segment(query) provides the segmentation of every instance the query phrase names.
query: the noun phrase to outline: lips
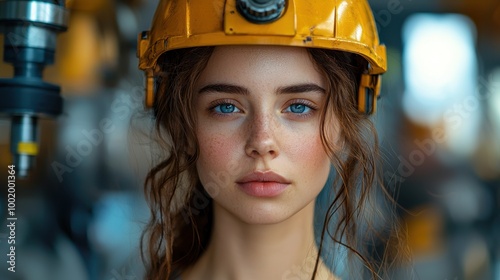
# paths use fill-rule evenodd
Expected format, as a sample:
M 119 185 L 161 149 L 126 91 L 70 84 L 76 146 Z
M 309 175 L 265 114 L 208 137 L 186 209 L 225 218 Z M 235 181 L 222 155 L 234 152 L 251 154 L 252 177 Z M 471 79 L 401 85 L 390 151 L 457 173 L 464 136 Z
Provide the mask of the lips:
M 239 180 L 238 179 L 237 183 L 259 182 L 273 182 L 287 184 L 291 183 L 288 180 L 281 176 L 271 171 L 264 172 L 260 172 L 256 171 L 258 172 L 253 172 L 243 177 Z
M 258 197 L 272 197 L 276 196 L 280 194 L 289 186 L 291 182 L 285 178 L 271 171 L 264 172 L 260 172 L 256 171 L 258 172 L 253 172 L 243 177 L 236 182 L 242 191 L 251 196 Z

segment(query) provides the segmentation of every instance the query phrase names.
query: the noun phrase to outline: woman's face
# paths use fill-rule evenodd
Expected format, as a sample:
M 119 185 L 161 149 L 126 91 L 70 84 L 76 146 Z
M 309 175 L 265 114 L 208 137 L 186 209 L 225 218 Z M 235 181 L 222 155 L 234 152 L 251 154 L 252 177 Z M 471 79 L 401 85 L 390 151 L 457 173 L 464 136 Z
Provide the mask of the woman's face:
M 202 72 L 195 86 L 195 104 L 197 120 L 196 132 L 200 148 L 197 169 L 201 183 L 212 197 L 217 207 L 235 216 L 246 223 L 257 224 L 277 223 L 292 216 L 314 201 L 326 182 L 330 168 L 330 161 L 322 145 L 320 134 L 320 112 L 325 105 L 326 95 L 326 80 L 315 68 L 305 48 L 294 47 L 262 46 L 224 46 L 216 47 L 206 67 Z M 335 140 L 338 133 L 333 130 Z

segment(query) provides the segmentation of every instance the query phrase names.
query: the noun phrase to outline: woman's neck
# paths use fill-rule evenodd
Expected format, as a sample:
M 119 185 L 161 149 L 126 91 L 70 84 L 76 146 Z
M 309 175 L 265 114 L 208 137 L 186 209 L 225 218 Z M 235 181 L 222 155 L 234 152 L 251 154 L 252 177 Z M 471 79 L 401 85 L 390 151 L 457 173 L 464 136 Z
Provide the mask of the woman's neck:
M 213 279 L 222 280 L 236 279 L 240 280 L 253 279 L 303 279 L 310 279 L 314 269 L 314 265 L 317 255 L 317 250 L 314 239 L 313 221 L 314 211 L 314 201 L 289 218 L 277 224 L 257 225 L 245 223 L 216 204 L 214 206 L 214 219 L 213 230 L 210 243 L 206 251 L 194 265 L 183 273 L 183 280 L 200 279 Z M 323 264 L 319 267 L 323 275 L 325 268 Z

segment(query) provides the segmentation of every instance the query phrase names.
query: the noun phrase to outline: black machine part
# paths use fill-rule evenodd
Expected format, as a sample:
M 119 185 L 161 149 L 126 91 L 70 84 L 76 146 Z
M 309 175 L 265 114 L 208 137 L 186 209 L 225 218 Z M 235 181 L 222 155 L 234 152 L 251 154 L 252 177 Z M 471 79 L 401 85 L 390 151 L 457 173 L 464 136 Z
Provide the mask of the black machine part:
M 63 101 L 60 92 L 59 86 L 44 82 L 42 76 L 44 68 L 54 62 L 57 35 L 66 30 L 69 14 L 65 7 L 65 1 L 47 0 L 0 0 L 0 30 L 4 38 L 4 61 L 13 65 L 14 71 L 14 77 L 0 79 L 0 115 L 10 117 L 12 121 L 11 128 L 11 151 L 18 176 L 23 177 L 28 175 L 38 151 L 37 121 L 39 117 L 56 117 L 61 114 Z
M 249 21 L 254 23 L 261 24 L 272 22 L 280 18 L 283 13 L 285 6 L 285 0 L 237 0 L 236 4 L 238 12 Z

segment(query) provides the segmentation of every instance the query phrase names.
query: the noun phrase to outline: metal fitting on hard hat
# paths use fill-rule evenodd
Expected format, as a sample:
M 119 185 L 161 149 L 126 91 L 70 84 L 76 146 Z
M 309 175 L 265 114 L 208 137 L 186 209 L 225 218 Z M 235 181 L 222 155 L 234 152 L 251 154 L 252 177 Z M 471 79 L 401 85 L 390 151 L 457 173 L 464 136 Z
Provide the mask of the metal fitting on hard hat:
M 376 27 L 372 12 L 367 0 L 312 1 L 308 0 L 215 0 L 211 1 L 199 0 L 160 0 L 150 31 L 143 32 L 139 36 L 137 54 L 139 58 L 139 68 L 145 71 L 147 77 L 146 94 L 146 106 L 151 107 L 154 99 L 153 80 L 158 71 L 157 60 L 165 52 L 176 49 L 205 46 L 236 45 L 280 45 L 337 50 L 356 54 L 366 59 L 368 67 L 362 76 L 358 96 L 358 107 L 360 111 L 369 114 L 376 110 L 376 102 L 380 93 L 380 75 L 387 70 L 386 51 L 385 46 L 380 44 Z
M 274 21 L 278 19 L 281 15 L 285 7 L 285 0 L 237 0 L 237 9 L 239 13 L 243 15 L 248 21 L 255 23 L 266 23 Z

